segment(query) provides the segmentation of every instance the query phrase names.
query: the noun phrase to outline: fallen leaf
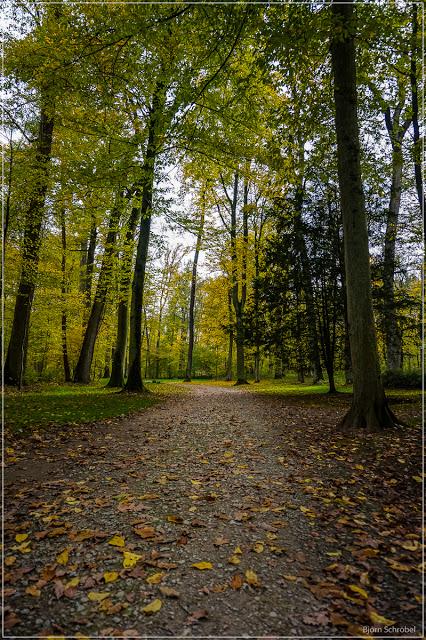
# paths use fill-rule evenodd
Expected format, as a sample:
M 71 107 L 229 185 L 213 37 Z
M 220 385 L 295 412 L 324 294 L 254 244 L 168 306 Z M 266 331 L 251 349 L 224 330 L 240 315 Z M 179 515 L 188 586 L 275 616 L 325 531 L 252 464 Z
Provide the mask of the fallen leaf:
M 87 598 L 91 601 L 97 602 L 101 602 L 105 599 L 112 595 L 108 592 L 95 592 L 91 591 L 93 592 L 89 592 Z
M 231 588 L 235 590 L 237 590 L 241 588 L 244 582 L 244 577 L 240 574 L 236 574 L 232 576 L 230 583 Z
M 61 565 L 65 565 L 68 563 L 69 559 L 69 549 L 64 549 L 56 558 L 56 562 Z
M 108 542 L 108 544 L 113 545 L 111 546 L 124 547 L 125 545 L 125 540 L 122 536 L 118 535 L 114 535 Z
M 162 601 L 159 599 L 155 599 L 150 603 L 144 607 L 143 607 L 142 611 L 147 615 L 151 615 L 157 612 L 161 609 L 162 605 Z
M 175 589 L 165 586 L 160 586 L 159 589 L 162 594 L 163 595 L 167 597 L 173 598 L 177 598 L 181 596 L 180 595 Z
M 103 576 L 105 583 L 108 583 L 113 582 L 117 579 L 119 575 L 118 572 L 114 571 L 109 571 L 111 572 L 104 572 Z
M 165 574 L 161 572 L 157 573 L 155 573 L 149 576 L 146 580 L 147 583 L 150 584 L 159 584 L 163 578 Z
M 25 593 L 26 593 L 34 597 L 40 597 L 41 592 L 40 589 L 39 589 L 34 586 L 29 586 L 25 589 Z
M 262 553 L 264 550 L 264 544 L 261 542 L 256 542 L 253 547 L 253 550 L 257 553 Z
M 186 622 L 187 625 L 191 625 L 197 623 L 200 619 L 204 619 L 208 617 L 208 611 L 204 609 L 200 609 L 202 610 L 197 610 L 190 614 L 187 619 Z
M 191 566 L 197 569 L 201 570 L 205 570 L 212 569 L 213 567 L 213 565 L 209 562 L 200 562 L 196 563 L 193 563 Z
M 246 582 L 250 585 L 255 587 L 259 587 L 262 585 L 261 584 L 258 577 L 256 573 L 250 569 L 247 569 L 245 573 Z
M 395 621 L 393 621 L 384 617 L 379 614 L 373 609 L 370 608 L 368 612 L 369 617 L 372 623 L 375 624 L 383 626 L 391 626 L 395 624 Z
M 29 535 L 28 533 L 24 533 L 22 534 L 16 534 L 15 537 L 15 541 L 19 543 L 23 542 L 28 539 Z
M 360 587 L 356 585 L 349 585 L 349 589 L 354 592 L 360 595 L 362 598 L 367 599 L 368 599 L 368 594 L 365 590 Z
M 123 567 L 126 568 L 134 567 L 138 561 L 143 559 L 144 556 L 133 553 L 124 550 L 123 555 Z

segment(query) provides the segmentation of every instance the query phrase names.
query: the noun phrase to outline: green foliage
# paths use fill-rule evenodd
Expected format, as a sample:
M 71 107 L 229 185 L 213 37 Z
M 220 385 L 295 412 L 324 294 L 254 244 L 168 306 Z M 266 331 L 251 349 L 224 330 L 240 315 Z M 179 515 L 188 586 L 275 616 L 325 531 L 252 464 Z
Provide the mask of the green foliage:
M 406 371 L 402 370 L 396 371 L 387 371 L 383 372 L 382 377 L 383 383 L 386 388 L 407 389 L 422 389 L 422 374 L 420 370 L 410 370 Z

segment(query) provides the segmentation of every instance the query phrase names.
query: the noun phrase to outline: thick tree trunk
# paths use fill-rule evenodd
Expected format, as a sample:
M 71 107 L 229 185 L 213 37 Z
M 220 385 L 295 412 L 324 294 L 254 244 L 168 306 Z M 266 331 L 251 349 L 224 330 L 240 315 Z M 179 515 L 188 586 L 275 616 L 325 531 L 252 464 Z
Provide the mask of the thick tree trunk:
M 67 346 L 67 325 L 66 302 L 67 287 L 66 264 L 66 253 L 67 249 L 66 234 L 65 211 L 63 208 L 61 211 L 61 232 L 62 248 L 61 271 L 61 301 L 62 305 L 61 320 L 62 357 L 63 355 L 64 376 L 65 382 L 71 382 L 72 379 Z
M 381 382 L 372 304 L 367 225 L 360 164 L 360 151 L 357 106 L 357 98 L 353 2 L 338 4 L 334 2 L 332 6 L 333 23 L 331 41 L 332 68 L 333 72 L 339 184 L 344 233 L 345 264 L 347 283 L 348 314 L 354 382 L 354 394 L 351 408 L 339 424 L 341 428 L 364 428 L 372 430 L 393 426 L 398 422 L 389 408 Z
M 140 214 L 140 207 L 133 206 L 131 212 L 126 233 L 125 242 L 125 246 L 123 252 L 123 260 L 121 268 L 121 275 L 119 295 L 119 302 L 117 312 L 117 331 L 116 342 L 112 362 L 110 379 L 107 385 L 109 387 L 123 387 L 125 382 L 124 370 L 127 342 L 129 318 L 128 307 L 130 288 L 134 238 L 136 227 Z
M 122 211 L 122 194 L 119 194 L 110 216 L 103 257 L 94 299 L 88 321 L 76 368 L 74 374 L 74 383 L 90 383 L 90 373 L 93 357 L 95 345 L 105 308 L 108 291 L 111 283 L 112 271 L 112 266 L 119 221 Z
M 205 206 L 204 200 L 205 198 L 205 194 L 202 195 L 203 202 L 201 206 L 200 219 L 192 269 L 191 285 L 189 310 L 188 331 L 188 350 L 186 371 L 185 378 L 185 382 L 190 382 L 192 374 L 193 351 L 194 345 L 194 320 L 195 302 L 197 278 L 197 270 L 199 255 L 201 249 L 205 212 L 204 208 Z
M 94 267 L 97 238 L 97 233 L 96 218 L 92 214 L 92 219 L 87 250 L 84 277 L 84 284 L 85 306 L 88 311 L 91 306 L 92 283 Z
M 36 186 L 30 200 L 25 221 L 22 254 L 22 265 L 15 306 L 11 333 L 4 370 L 4 382 L 9 385 L 22 386 L 26 358 L 31 309 L 34 296 L 41 244 L 41 237 L 52 147 L 54 120 L 42 106 L 40 114 L 40 122 L 36 146 L 35 163 L 36 161 L 35 174 Z

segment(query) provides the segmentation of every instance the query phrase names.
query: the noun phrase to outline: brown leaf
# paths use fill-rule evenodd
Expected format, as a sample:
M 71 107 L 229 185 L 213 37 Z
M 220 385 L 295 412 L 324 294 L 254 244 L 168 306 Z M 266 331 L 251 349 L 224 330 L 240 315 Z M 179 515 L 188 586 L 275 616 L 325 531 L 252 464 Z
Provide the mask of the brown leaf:
M 196 624 L 199 620 L 204 619 L 208 617 L 208 611 L 204 609 L 200 609 L 195 611 L 190 614 L 186 620 L 186 624 L 189 625 Z
M 162 594 L 167 597 L 173 598 L 177 598 L 181 596 L 180 595 L 175 589 L 165 586 L 161 586 L 159 589 Z
M 244 577 L 240 574 L 236 574 L 232 576 L 230 583 L 231 588 L 235 590 L 239 589 L 243 586 L 244 582 Z

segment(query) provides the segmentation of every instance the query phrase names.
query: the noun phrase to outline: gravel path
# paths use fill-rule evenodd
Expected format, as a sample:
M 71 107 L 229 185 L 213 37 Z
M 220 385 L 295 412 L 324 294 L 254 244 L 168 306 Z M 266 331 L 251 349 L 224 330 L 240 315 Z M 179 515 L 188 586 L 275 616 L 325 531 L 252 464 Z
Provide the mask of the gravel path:
M 408 571 L 390 571 L 386 562 L 386 536 L 377 543 L 377 529 L 383 530 L 382 515 L 364 493 L 370 481 L 362 472 L 359 486 L 352 473 L 356 463 L 363 468 L 371 452 L 364 440 L 354 445 L 339 437 L 335 441 L 333 427 L 343 405 L 297 407 L 280 399 L 260 397 L 242 389 L 192 385 L 179 395 L 173 396 L 135 416 L 33 439 L 6 471 L 5 568 L 6 636 L 66 635 L 71 636 L 318 636 L 354 635 L 373 620 L 371 610 L 400 625 L 415 625 L 419 633 L 419 575 L 412 554 L 418 550 L 418 523 L 415 517 L 408 533 L 394 513 L 384 523 L 400 541 L 410 540 L 414 549 L 399 548 L 398 563 L 408 565 Z M 398 495 L 391 484 L 389 498 Z M 374 497 L 383 506 L 383 495 Z

